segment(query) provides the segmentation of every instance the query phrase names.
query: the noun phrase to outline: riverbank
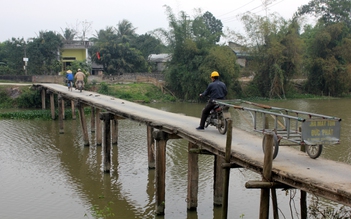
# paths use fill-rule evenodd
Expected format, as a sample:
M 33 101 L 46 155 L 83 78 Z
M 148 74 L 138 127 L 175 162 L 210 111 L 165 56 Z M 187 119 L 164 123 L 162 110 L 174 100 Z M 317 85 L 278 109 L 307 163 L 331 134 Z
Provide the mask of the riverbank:
M 92 91 L 131 101 L 140 103 L 161 102 L 175 102 L 177 99 L 169 93 L 164 93 L 160 88 L 156 86 L 151 83 L 132 83 L 108 84 L 104 82 L 99 84 L 95 83 L 87 84 L 85 90 Z M 32 89 L 32 83 L 0 83 L 0 108 L 41 108 L 41 100 L 40 93 L 37 91 Z

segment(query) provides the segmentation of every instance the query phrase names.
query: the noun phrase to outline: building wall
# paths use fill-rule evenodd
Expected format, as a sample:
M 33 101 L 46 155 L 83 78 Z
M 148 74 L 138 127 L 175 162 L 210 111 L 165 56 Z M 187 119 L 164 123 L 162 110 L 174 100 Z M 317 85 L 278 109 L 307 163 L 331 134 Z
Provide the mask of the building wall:
M 77 61 L 82 61 L 86 59 L 87 58 L 86 55 L 86 50 L 84 49 L 63 49 L 62 52 L 62 59 L 66 57 L 75 57 Z

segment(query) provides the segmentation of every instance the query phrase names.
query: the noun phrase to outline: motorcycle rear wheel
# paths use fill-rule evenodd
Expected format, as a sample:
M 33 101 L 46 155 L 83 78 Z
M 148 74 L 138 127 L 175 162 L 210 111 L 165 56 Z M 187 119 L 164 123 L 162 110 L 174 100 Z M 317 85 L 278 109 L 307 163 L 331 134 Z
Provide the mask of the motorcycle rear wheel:
M 227 120 L 222 116 L 221 115 L 218 119 L 219 125 L 218 123 L 217 128 L 220 134 L 224 134 L 222 135 L 226 134 L 227 130 Z

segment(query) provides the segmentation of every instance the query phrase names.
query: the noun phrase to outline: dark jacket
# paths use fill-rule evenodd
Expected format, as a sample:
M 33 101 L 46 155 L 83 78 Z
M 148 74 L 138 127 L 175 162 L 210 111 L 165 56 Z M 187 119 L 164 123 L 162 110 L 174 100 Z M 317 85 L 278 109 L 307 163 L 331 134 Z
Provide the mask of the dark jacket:
M 227 93 L 227 89 L 225 84 L 218 79 L 215 79 L 214 81 L 209 84 L 207 88 L 201 95 L 204 96 L 209 96 L 210 98 L 210 100 L 217 99 L 223 99 L 226 97 Z

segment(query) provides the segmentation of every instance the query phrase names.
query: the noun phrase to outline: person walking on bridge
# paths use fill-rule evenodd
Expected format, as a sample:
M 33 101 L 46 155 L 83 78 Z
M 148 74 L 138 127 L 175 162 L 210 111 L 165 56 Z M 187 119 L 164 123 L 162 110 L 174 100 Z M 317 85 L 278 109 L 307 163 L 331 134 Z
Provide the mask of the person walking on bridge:
M 81 69 L 78 69 L 78 70 L 75 75 L 74 78 L 76 79 L 75 86 L 77 91 L 77 85 L 78 81 L 82 81 L 83 87 L 84 89 L 84 80 L 86 76 L 85 75 L 82 71 L 81 73 Z
M 205 107 L 202 111 L 202 113 L 199 127 L 195 129 L 199 131 L 204 131 L 205 122 L 210 113 L 210 111 L 214 108 L 216 104 L 212 101 L 218 99 L 223 99 L 226 97 L 227 93 L 227 89 L 225 83 L 221 82 L 219 79 L 219 74 L 217 71 L 213 71 L 210 76 L 212 81 L 208 86 L 206 90 L 198 96 L 209 96 L 210 98 L 208 101 L 207 105 Z

